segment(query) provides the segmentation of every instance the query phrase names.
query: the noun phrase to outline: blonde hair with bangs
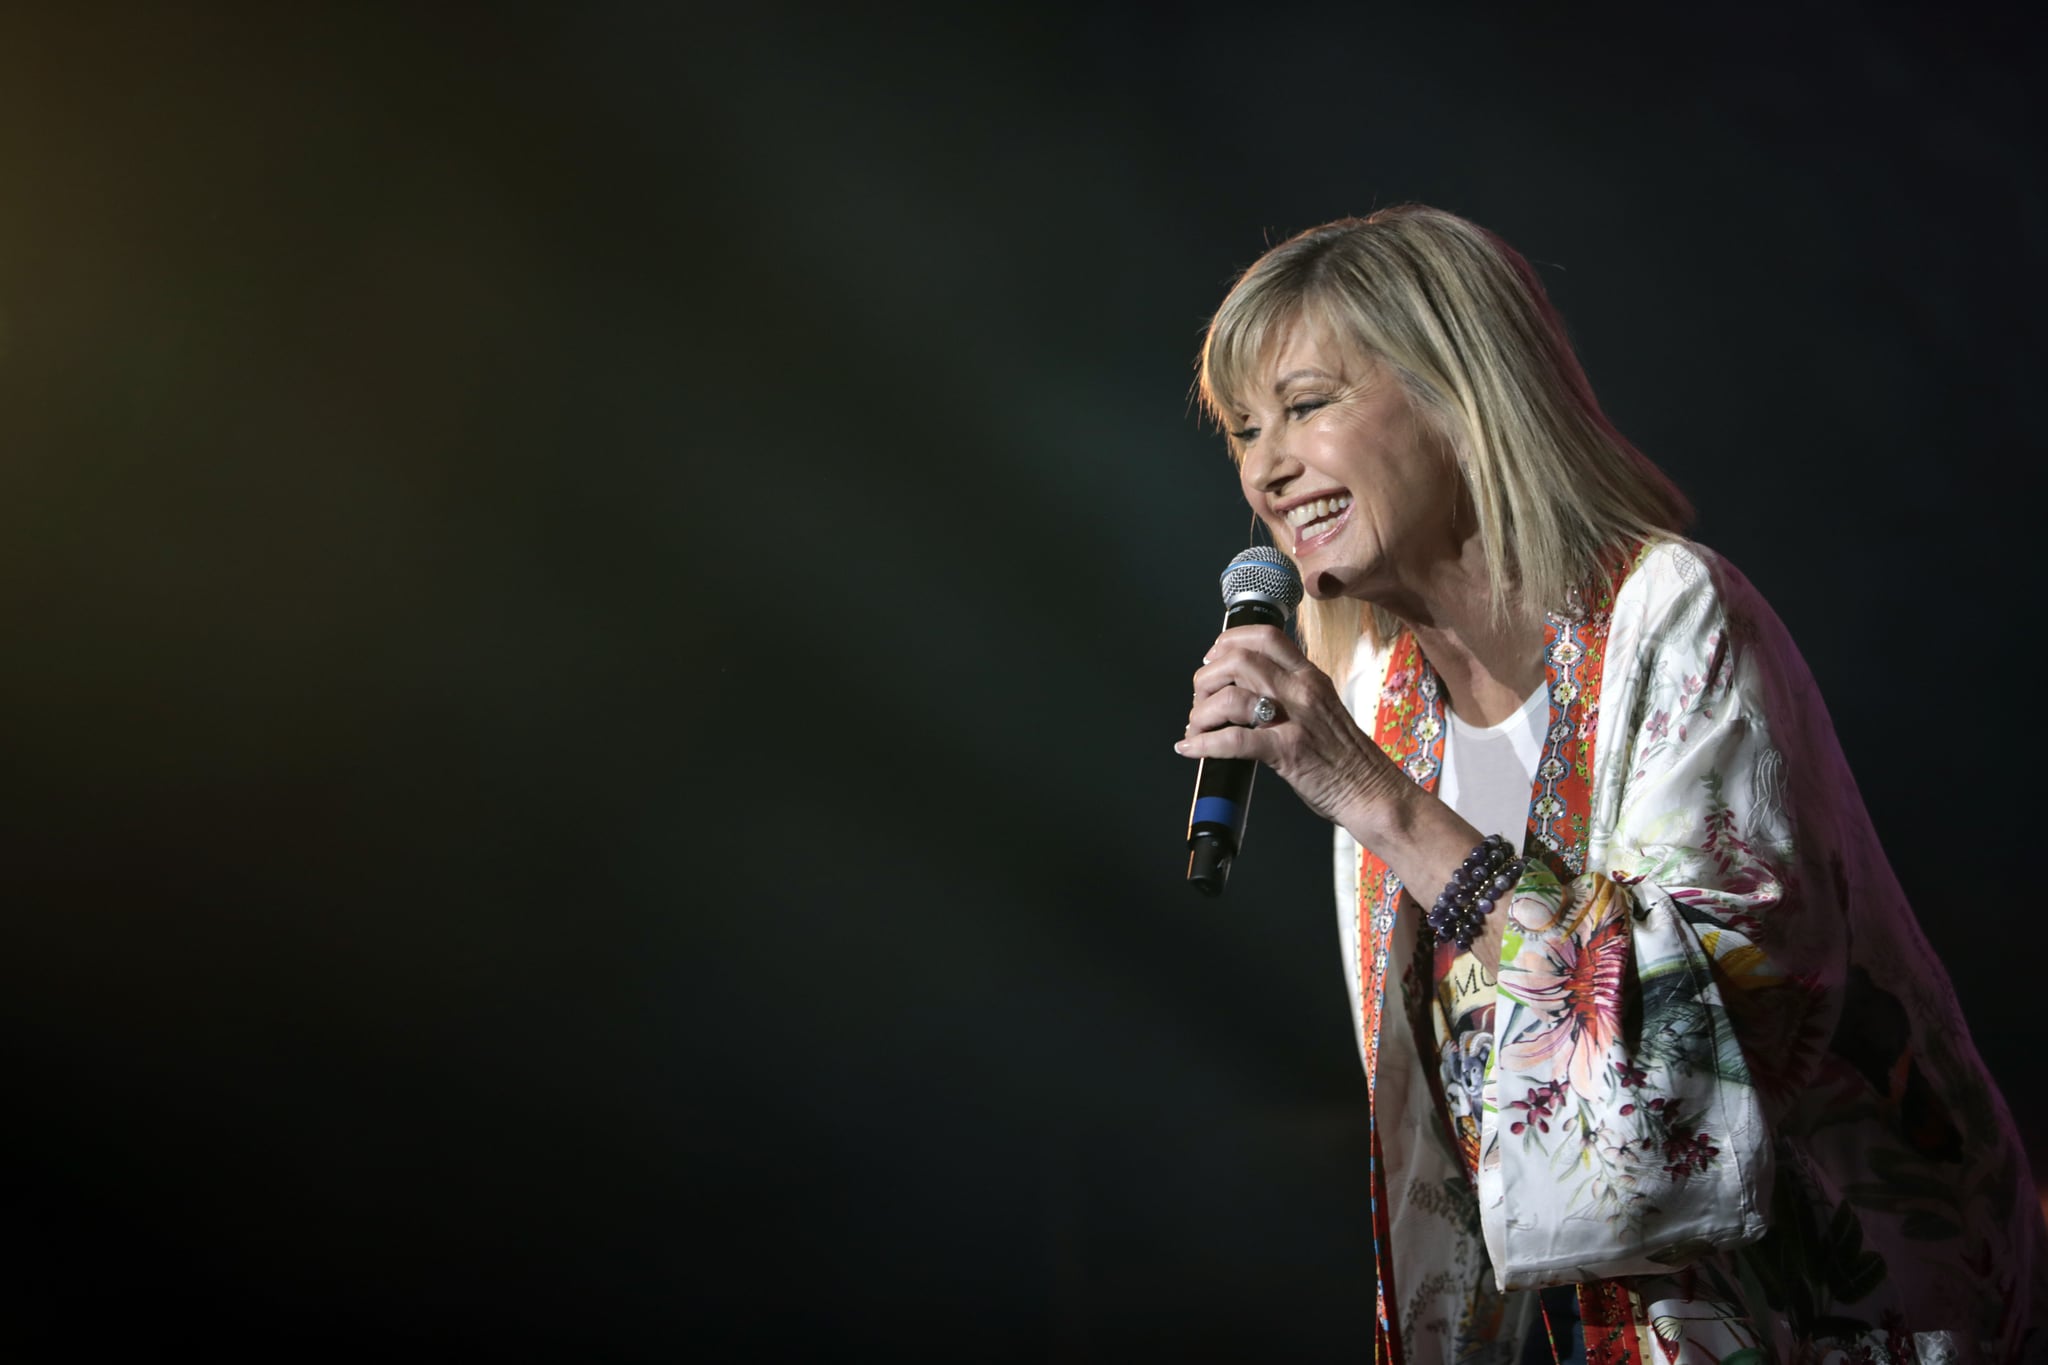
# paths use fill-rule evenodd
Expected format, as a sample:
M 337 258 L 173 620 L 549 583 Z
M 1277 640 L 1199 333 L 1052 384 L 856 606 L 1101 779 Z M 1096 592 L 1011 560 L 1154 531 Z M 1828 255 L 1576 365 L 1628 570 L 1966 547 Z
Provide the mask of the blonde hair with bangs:
M 1275 347 L 1298 321 L 1318 322 L 1397 374 L 1416 412 L 1449 442 L 1475 509 L 1496 619 L 1514 609 L 1541 610 L 1562 606 L 1610 546 L 1683 530 L 1692 510 L 1674 484 L 1615 429 L 1601 410 L 1552 305 L 1527 260 L 1499 238 L 1455 214 L 1407 204 L 1309 229 L 1267 252 L 1238 279 L 1211 321 L 1200 360 L 1199 395 L 1207 414 L 1227 432 Z M 1320 667 L 1342 682 L 1361 634 L 1384 647 L 1402 627 L 1385 609 L 1341 598 L 1302 603 L 1298 628 L 1305 650 Z

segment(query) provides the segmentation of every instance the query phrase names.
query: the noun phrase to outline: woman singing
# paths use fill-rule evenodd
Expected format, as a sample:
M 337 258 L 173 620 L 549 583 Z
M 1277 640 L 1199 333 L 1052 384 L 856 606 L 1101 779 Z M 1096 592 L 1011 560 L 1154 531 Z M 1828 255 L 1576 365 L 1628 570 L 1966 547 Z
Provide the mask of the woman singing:
M 1811 677 L 1772 610 L 1732 566 L 1683 538 L 1685 499 L 1604 417 L 1530 266 L 1501 240 L 1452 214 L 1409 206 L 1304 232 L 1253 264 L 1212 319 L 1201 362 L 1200 393 L 1229 438 L 1245 497 L 1301 571 L 1301 649 L 1271 627 L 1227 631 L 1204 658 L 1181 754 L 1259 759 L 1336 827 L 1339 915 L 1369 1092 L 1378 1295 L 1375 1360 L 1519 1362 L 2012 1361 L 2048 1358 L 2042 1210 L 2006 1108 L 1973 1049 L 1950 986 L 1892 876 Z

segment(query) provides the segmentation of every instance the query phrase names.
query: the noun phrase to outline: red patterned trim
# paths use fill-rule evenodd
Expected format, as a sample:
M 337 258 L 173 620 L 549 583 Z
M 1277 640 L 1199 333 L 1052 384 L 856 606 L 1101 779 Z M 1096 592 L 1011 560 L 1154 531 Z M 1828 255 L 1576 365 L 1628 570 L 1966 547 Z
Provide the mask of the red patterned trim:
M 1403 1365 L 1387 1210 L 1389 1202 L 1374 1103 L 1389 951 L 1402 885 L 1383 860 L 1369 850 L 1362 850 L 1358 886 L 1360 972 L 1363 1004 L 1361 1024 L 1368 1077 L 1373 1231 L 1376 1287 L 1375 1365 Z M 1444 735 L 1443 701 L 1439 685 L 1411 633 L 1403 632 L 1392 651 L 1375 720 L 1374 739 L 1388 756 L 1427 790 L 1433 790 L 1441 769 Z
M 1374 1337 L 1374 1365 L 1401 1365 L 1404 1360 L 1395 1308 L 1398 1301 L 1394 1284 L 1391 1244 L 1384 1192 L 1384 1160 L 1375 1124 L 1371 1131 L 1371 1155 L 1373 1202 L 1373 1233 L 1376 1271 L 1376 1317 Z
M 1549 690 L 1551 723 L 1535 774 L 1525 848 L 1542 856 L 1562 883 L 1584 872 L 1588 840 L 1594 748 L 1606 651 L 1615 595 L 1640 558 L 1640 550 L 1614 553 L 1604 562 L 1589 603 L 1578 593 L 1574 612 L 1550 614 L 1547 619 L 1545 657 Z
M 1404 631 L 1393 647 L 1375 721 L 1374 740 L 1387 755 L 1425 789 L 1433 792 L 1441 769 L 1445 731 L 1442 690 L 1412 634 Z M 1385 994 L 1385 977 L 1394 918 L 1404 888 L 1383 860 L 1368 849 L 1362 849 L 1358 886 L 1360 966 L 1363 1006 L 1362 1028 L 1370 1094 L 1376 1084 L 1378 1051 Z
M 1643 1314 L 1640 1299 L 1620 1280 L 1600 1280 L 1580 1284 L 1578 1293 L 1586 1353 L 1587 1365 L 1643 1365 L 1640 1325 Z

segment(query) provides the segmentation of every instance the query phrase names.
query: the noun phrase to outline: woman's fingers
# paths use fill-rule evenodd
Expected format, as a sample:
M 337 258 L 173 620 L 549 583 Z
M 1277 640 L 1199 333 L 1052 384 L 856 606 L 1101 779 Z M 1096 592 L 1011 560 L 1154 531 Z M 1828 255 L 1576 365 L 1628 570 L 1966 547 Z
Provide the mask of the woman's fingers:
M 1175 752 L 1188 758 L 1242 758 L 1271 765 L 1275 756 L 1274 747 L 1269 732 L 1241 726 L 1227 725 L 1220 728 L 1192 733 L 1174 744 Z
M 1197 698 L 1233 686 L 1259 694 L 1277 696 L 1297 689 L 1301 678 L 1319 676 L 1290 646 L 1285 654 L 1266 640 L 1237 640 L 1232 636 L 1254 634 L 1250 630 L 1230 632 L 1211 649 L 1202 668 L 1193 676 Z M 1263 633 L 1284 644 L 1287 637 L 1270 628 L 1262 628 Z
M 1252 727 L 1280 723 L 1287 709 L 1270 694 L 1256 693 L 1239 686 L 1228 686 L 1209 694 L 1199 696 L 1190 711 L 1187 733 L 1211 730 L 1226 726 Z M 1267 701 L 1269 714 L 1261 714 L 1259 703 L 1263 696 Z
M 1264 695 L 1278 697 L 1290 691 L 1288 676 L 1263 660 L 1233 656 L 1219 659 L 1197 671 L 1194 678 L 1195 697 L 1199 700 L 1236 690 L 1246 692 L 1253 696 Z
M 1189 758 L 1244 758 L 1270 765 L 1318 814 L 1341 822 L 1345 811 L 1388 790 L 1398 773 L 1349 713 L 1330 678 L 1303 657 L 1284 633 L 1268 627 L 1227 631 L 1211 649 L 1202 668 L 1195 675 L 1195 694 L 1185 735 L 1174 748 Z M 1260 698 L 1270 702 L 1272 717 L 1261 717 Z
M 1280 725 L 1315 705 L 1315 685 L 1323 679 L 1283 632 L 1269 626 L 1228 630 L 1215 643 L 1194 677 L 1194 697 L 1186 733 L 1191 737 L 1234 728 L 1250 729 Z M 1199 746 L 1199 756 L 1256 757 L 1271 763 L 1273 754 L 1271 745 L 1256 744 L 1240 752 L 1241 741 L 1234 737 L 1223 744 L 1228 753 L 1207 745 Z
M 1276 672 L 1290 674 L 1310 666 L 1306 658 L 1285 633 L 1276 627 L 1238 627 L 1221 634 L 1204 656 L 1204 664 L 1215 664 L 1231 659 L 1256 659 L 1266 661 Z

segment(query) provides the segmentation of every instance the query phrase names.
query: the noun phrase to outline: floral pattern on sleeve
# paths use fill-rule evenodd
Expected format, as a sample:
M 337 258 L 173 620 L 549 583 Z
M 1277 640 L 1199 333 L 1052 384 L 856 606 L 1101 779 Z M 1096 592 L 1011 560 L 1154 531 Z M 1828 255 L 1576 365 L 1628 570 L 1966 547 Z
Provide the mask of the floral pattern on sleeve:
M 1631 892 L 1603 875 L 1589 874 L 1562 886 L 1541 866 L 1526 877 L 1513 906 L 1499 974 L 1493 1107 L 1484 1124 L 1479 1181 L 1482 1210 L 1490 1203 L 1504 1215 L 1489 1222 L 1490 1249 L 1510 1288 L 1662 1271 L 1709 1248 L 1744 1244 L 1762 1235 L 1765 1219 L 1756 1191 L 1768 1188 L 1769 1138 L 1714 977 L 1668 903 L 1638 924 Z M 1641 1023 L 1632 1040 L 1626 1027 L 1632 991 Z M 1508 1217 L 1508 1188 L 1515 1190 L 1513 1217 Z

